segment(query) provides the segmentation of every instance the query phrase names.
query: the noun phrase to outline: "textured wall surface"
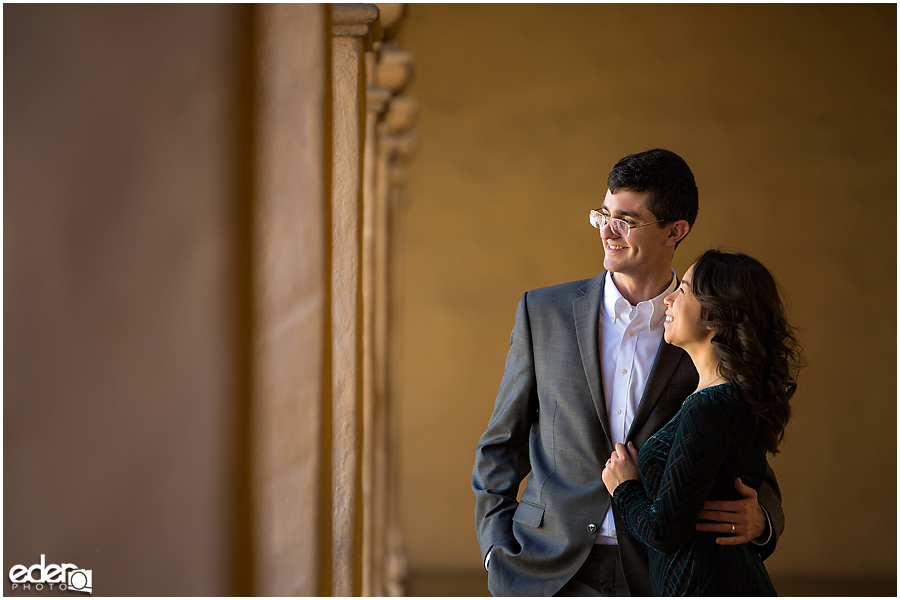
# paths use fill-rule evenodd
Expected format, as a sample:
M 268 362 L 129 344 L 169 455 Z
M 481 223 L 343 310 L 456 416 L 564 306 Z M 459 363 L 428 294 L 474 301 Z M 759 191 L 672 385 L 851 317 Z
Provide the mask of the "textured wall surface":
M 655 147 L 675 149 L 692 167 L 700 188 L 700 213 L 695 228 L 675 256 L 679 275 L 702 250 L 716 245 L 746 252 L 762 260 L 780 280 L 808 356 L 783 452 L 772 461 L 783 487 L 787 529 L 768 567 L 774 575 L 890 576 L 896 573 L 896 11 L 893 5 L 474 5 L 412 5 L 401 42 L 416 56 L 416 76 L 410 92 L 421 101 L 422 149 L 410 173 L 409 200 L 397 217 L 393 393 L 398 413 L 401 509 L 412 571 L 481 569 L 473 522 L 474 500 L 469 484 L 476 442 L 486 425 L 501 376 L 517 300 L 525 290 L 595 275 L 602 267 L 602 249 L 587 212 L 601 204 L 609 168 L 623 155 Z
M 322 175 L 325 171 L 324 138 L 330 132 L 325 104 L 330 83 L 325 63 L 329 52 L 325 8 L 315 4 L 274 4 L 257 7 L 256 149 L 253 220 L 253 333 L 251 434 L 253 477 L 251 483 L 254 524 L 254 593 L 269 596 L 308 596 L 320 593 L 322 567 L 330 562 L 321 552 L 328 547 L 329 505 L 320 498 L 319 486 L 329 481 L 330 473 L 323 472 L 321 447 L 329 437 L 324 415 L 325 364 L 328 302 L 327 273 L 326 195 L 330 189 Z
M 93 572 L 94 592 L 105 595 L 219 595 L 232 591 L 232 469 L 236 399 L 236 296 L 234 221 L 240 192 L 238 95 L 243 36 L 239 8 L 217 6 L 16 6 L 4 6 L 4 499 L 4 567 L 38 564 L 43 553 L 47 564 L 73 563 Z

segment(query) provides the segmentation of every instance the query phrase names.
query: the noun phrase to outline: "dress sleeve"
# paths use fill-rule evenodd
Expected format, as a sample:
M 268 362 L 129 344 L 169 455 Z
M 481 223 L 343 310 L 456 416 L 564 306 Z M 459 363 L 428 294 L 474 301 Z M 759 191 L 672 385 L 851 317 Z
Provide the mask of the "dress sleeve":
M 727 448 L 727 428 L 723 406 L 706 392 L 698 392 L 682 407 L 672 446 L 655 497 L 649 497 L 646 488 L 637 480 L 626 480 L 615 489 L 613 498 L 616 509 L 631 533 L 645 544 L 661 552 L 672 552 L 683 546 L 694 532 L 699 513 L 713 485 L 717 472 L 725 459 Z

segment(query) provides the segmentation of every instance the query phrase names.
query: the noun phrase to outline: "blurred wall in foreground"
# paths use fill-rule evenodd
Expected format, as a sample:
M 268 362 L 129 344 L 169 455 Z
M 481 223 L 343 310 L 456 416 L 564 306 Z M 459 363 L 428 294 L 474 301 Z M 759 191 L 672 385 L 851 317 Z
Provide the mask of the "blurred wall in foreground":
M 772 462 L 783 488 L 788 527 L 768 566 L 775 582 L 796 576 L 814 579 L 896 579 L 896 5 L 413 5 L 401 41 L 417 56 L 417 75 L 410 92 L 420 100 L 422 149 L 410 174 L 410 200 L 399 218 L 395 396 L 400 414 L 400 500 L 413 574 L 484 573 L 475 537 L 470 481 L 475 445 L 488 420 L 501 376 L 517 301 L 524 290 L 593 276 L 602 269 L 602 248 L 587 213 L 602 203 L 608 171 L 621 156 L 655 147 L 674 149 L 692 166 L 701 194 L 697 225 L 675 256 L 679 275 L 703 249 L 720 245 L 759 257 L 780 280 L 808 357 L 783 451 Z
M 72 564 L 92 573 L 92 593 L 103 596 L 401 594 L 404 556 L 394 517 L 384 378 L 388 211 L 415 106 L 398 95 L 409 78 L 411 56 L 388 43 L 404 12 L 399 4 L 133 5 L 4 5 L 4 569 L 35 566 L 30 585 L 4 581 L 7 594 L 73 593 L 48 586 L 59 574 L 55 565 Z
M 235 455 L 240 379 L 238 356 L 240 274 L 233 240 L 241 204 L 247 202 L 247 116 L 240 113 L 245 71 L 241 57 L 249 47 L 248 11 L 232 6 L 5 6 L 4 22 L 4 573 L 15 564 L 68 563 L 93 571 L 95 591 L 102 594 L 225 594 L 234 586 Z

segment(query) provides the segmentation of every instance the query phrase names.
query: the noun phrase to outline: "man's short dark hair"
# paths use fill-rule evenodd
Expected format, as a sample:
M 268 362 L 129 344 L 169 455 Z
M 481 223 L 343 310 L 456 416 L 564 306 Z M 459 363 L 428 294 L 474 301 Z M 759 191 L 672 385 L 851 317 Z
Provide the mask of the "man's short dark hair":
M 698 191 L 693 174 L 686 162 L 678 155 L 666 149 L 653 149 L 643 152 L 629 155 L 618 161 L 610 171 L 607 184 L 610 191 L 614 194 L 621 189 L 637 193 L 650 193 L 647 208 L 660 220 L 671 222 L 685 219 L 692 228 L 698 212 Z

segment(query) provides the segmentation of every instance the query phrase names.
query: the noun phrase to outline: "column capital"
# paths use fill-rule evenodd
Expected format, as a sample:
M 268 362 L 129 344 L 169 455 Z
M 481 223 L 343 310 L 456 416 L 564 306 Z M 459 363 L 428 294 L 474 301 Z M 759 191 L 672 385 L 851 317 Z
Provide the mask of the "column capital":
M 369 85 L 366 89 L 366 103 L 367 111 L 373 112 L 380 115 L 385 111 L 392 96 L 392 90 L 374 85 Z
M 405 3 L 376 3 L 380 13 L 380 20 L 385 30 L 386 30 L 398 23 L 403 16 L 405 11 Z
M 411 79 L 414 61 L 412 54 L 389 43 L 383 43 L 380 49 L 376 77 L 377 85 L 391 89 L 395 93 L 401 91 Z
M 388 108 L 385 118 L 385 122 L 390 133 L 396 133 L 412 129 L 417 119 L 418 113 L 418 103 L 416 99 L 408 96 L 401 95 L 393 98 Z
M 396 160 L 407 161 L 413 158 L 418 151 L 421 143 L 420 137 L 416 131 L 408 131 L 399 133 L 386 135 L 382 140 L 384 150 L 396 166 Z M 393 177 L 391 182 L 395 182 Z
M 332 4 L 332 32 L 334 36 L 344 36 L 367 37 L 370 32 L 370 26 L 379 19 L 379 8 L 374 4 Z

